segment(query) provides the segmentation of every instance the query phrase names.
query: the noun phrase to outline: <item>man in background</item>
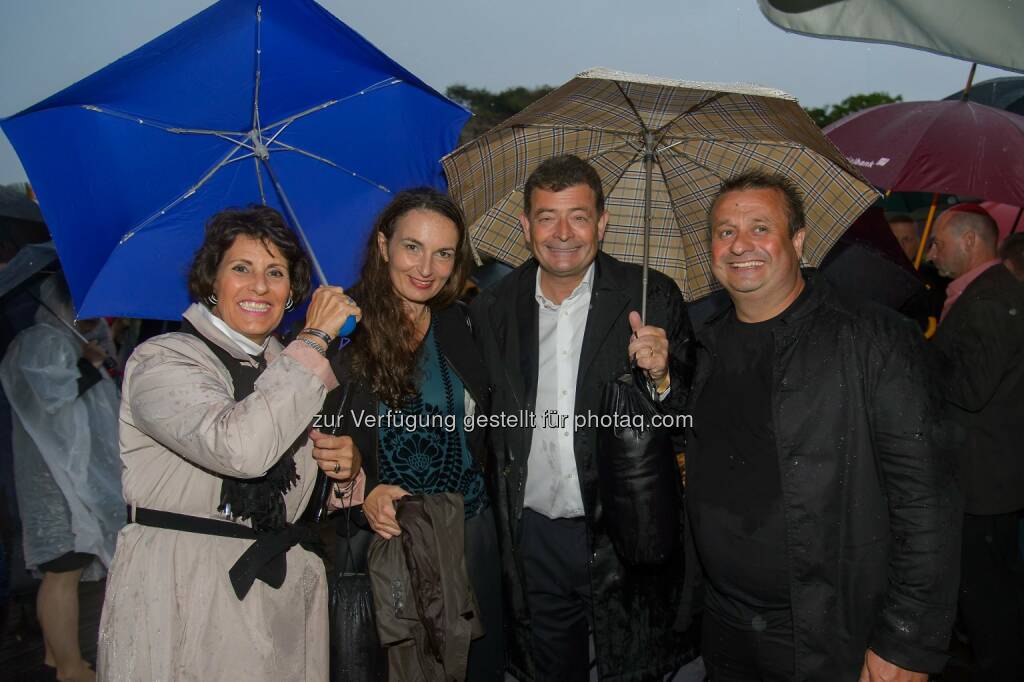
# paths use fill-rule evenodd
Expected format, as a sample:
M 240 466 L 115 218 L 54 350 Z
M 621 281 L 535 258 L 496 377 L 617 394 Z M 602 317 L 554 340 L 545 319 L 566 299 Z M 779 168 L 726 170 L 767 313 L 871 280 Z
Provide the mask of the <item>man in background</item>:
M 916 222 L 911 216 L 904 214 L 896 214 L 887 217 L 887 221 L 891 230 L 901 249 L 911 263 L 915 261 L 920 241 L 920 236 Z
M 954 446 L 965 503 L 961 565 L 960 612 L 975 658 L 975 680 L 1024 680 L 1024 607 L 1021 602 L 1022 581 L 1018 526 L 1024 509 L 1024 458 L 1021 451 L 1021 426 L 1024 422 L 1024 286 L 1001 264 L 996 248 L 998 233 L 995 221 L 979 206 L 971 204 L 953 207 L 940 215 L 928 255 L 943 276 L 953 278 L 948 286 L 941 321 L 930 345 L 935 353 L 935 373 L 955 427 Z
M 1000 249 L 999 256 L 1002 260 L 1004 266 L 1020 281 L 1024 282 L 1024 233 L 1016 233 L 1007 237 Z

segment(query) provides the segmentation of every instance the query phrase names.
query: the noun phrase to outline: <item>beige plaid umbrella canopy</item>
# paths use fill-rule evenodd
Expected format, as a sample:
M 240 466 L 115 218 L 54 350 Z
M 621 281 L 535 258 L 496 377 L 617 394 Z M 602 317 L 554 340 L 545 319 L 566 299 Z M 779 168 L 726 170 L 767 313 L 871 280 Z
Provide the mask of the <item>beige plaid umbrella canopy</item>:
M 518 221 L 523 206 L 522 189 L 529 174 L 546 158 L 569 153 L 588 160 L 601 174 L 609 217 L 602 250 L 627 262 L 643 263 L 648 253 L 650 265 L 676 280 L 687 301 L 697 300 L 719 287 L 711 272 L 706 221 L 712 198 L 723 180 L 749 170 L 776 171 L 794 180 L 805 197 L 808 230 L 804 250 L 804 265 L 817 266 L 850 223 L 877 198 L 877 193 L 820 131 L 792 97 L 780 91 L 752 86 L 673 81 L 594 68 L 580 75 L 479 138 L 442 159 L 452 196 L 461 204 L 470 225 L 471 241 L 476 251 L 517 266 L 530 257 Z

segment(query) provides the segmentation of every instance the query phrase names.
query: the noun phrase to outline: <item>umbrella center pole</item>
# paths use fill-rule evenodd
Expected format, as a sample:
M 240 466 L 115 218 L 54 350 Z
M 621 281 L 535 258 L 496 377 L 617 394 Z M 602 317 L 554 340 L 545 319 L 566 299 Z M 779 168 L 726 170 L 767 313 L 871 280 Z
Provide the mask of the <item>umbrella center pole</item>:
M 295 213 L 277 177 L 267 159 L 263 159 L 262 164 L 276 190 L 286 214 L 293 228 L 297 233 L 307 252 L 313 267 L 314 273 L 322 285 L 328 285 L 328 281 L 314 252 L 312 246 Z
M 647 295 L 649 265 L 650 239 L 652 224 L 652 199 L 653 167 L 655 159 L 655 147 L 656 143 L 653 133 L 647 129 L 645 133 L 643 155 L 645 178 L 644 217 L 643 249 L 642 260 L 642 290 L 641 313 L 642 322 L 646 325 Z
M 263 161 L 267 161 L 270 155 L 269 150 L 264 141 L 262 133 L 259 129 L 253 129 L 248 136 L 252 145 L 253 151 L 256 157 Z

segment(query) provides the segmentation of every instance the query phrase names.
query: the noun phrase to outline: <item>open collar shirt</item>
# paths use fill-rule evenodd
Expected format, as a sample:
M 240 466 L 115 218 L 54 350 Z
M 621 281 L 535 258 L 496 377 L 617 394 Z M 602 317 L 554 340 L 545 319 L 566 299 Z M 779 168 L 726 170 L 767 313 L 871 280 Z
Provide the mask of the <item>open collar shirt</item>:
M 537 271 L 535 294 L 539 307 L 538 329 L 539 337 L 537 391 L 535 409 L 536 418 L 529 456 L 524 506 L 550 518 L 573 518 L 583 516 L 584 510 L 574 451 L 575 399 L 579 362 L 593 287 L 595 267 L 592 263 L 575 289 L 561 304 L 555 304 L 544 295 L 541 288 L 541 269 Z

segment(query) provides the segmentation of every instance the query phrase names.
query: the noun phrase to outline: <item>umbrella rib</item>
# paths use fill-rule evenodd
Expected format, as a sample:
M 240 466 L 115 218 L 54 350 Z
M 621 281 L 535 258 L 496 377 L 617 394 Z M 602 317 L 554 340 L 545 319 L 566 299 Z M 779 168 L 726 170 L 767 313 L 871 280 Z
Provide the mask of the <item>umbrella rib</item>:
M 384 185 L 359 174 L 328 159 L 285 143 L 278 141 L 274 143 L 282 150 L 294 152 L 321 162 L 349 174 L 349 175 L 388 193 L 392 193 L 390 189 Z
M 404 82 L 400 79 L 396 78 L 389 78 L 373 84 L 357 92 L 347 96 L 336 99 L 331 99 L 268 125 L 264 128 L 268 130 L 281 126 L 282 129 L 296 120 L 339 103 L 383 89 Z M 278 130 L 273 137 L 275 137 L 280 134 L 281 130 Z
M 299 119 L 330 107 L 339 102 L 341 100 L 329 100 L 320 104 L 298 113 L 288 118 L 268 126 L 262 130 L 270 130 L 279 126 L 279 128 L 267 139 L 265 144 L 269 147 L 270 144 L 275 143 L 277 139 L 291 123 Z
M 677 155 L 683 157 L 687 160 L 715 177 L 719 177 L 718 172 L 697 160 L 690 155 L 683 153 Z M 655 153 L 655 157 L 658 161 L 660 167 L 661 165 L 660 158 L 663 150 Z M 664 168 L 662 168 L 663 174 L 664 176 Z M 666 187 L 668 184 L 666 181 Z
M 702 141 L 716 143 L 727 143 L 741 145 L 749 144 L 754 141 L 759 145 L 775 147 L 781 147 L 795 149 L 802 149 L 803 145 L 796 143 L 784 141 L 750 140 L 735 139 L 736 140 L 712 136 L 687 136 L 677 140 L 671 144 L 660 148 L 655 151 L 658 153 L 663 153 L 671 150 L 678 146 L 689 142 Z
M 658 153 L 654 153 L 654 160 L 658 165 L 661 172 L 661 175 L 663 182 L 666 176 L 661 157 Z M 665 190 L 669 197 L 669 204 L 672 208 L 673 214 L 675 211 L 674 205 L 672 201 L 672 192 L 670 184 L 665 180 Z M 680 239 L 685 243 L 686 236 L 682 226 L 681 221 L 677 219 L 676 223 Z M 710 171 L 700 164 L 695 162 L 700 167 Z
M 237 138 L 221 134 L 215 134 L 214 136 L 229 142 L 240 148 L 255 151 L 254 147 L 250 144 L 246 144 L 245 140 L 249 136 L 245 136 Z
M 638 146 L 636 142 L 632 140 L 626 140 L 620 144 L 614 146 L 603 150 L 589 157 L 588 158 L 588 162 L 622 150 L 626 148 L 630 148 L 638 154 L 643 152 L 642 146 Z
M 681 113 L 661 127 L 658 131 L 661 138 L 665 138 L 667 129 L 683 118 L 719 99 L 725 96 L 726 93 L 719 92 L 706 99 L 699 102 L 685 111 Z
M 241 147 L 234 147 L 217 163 L 208 171 L 196 183 L 175 199 L 130 230 L 121 237 L 118 244 L 123 244 L 137 233 L 183 201 L 194 195 L 218 170 L 231 163 L 241 160 L 246 157 L 235 157 L 234 155 Z
M 236 131 L 230 131 L 207 129 L 186 128 L 158 123 L 140 116 L 117 111 L 90 104 L 91 105 L 81 105 L 83 109 L 130 121 L 142 125 L 177 134 L 217 135 L 222 136 L 239 135 L 243 134 Z
M 613 82 L 625 101 L 629 106 L 637 120 L 642 132 L 645 134 L 650 131 L 647 126 L 633 102 L 625 92 L 625 91 L 618 81 L 613 81 Z
M 569 126 L 548 124 L 527 123 L 509 127 L 533 128 L 545 130 L 555 130 L 571 132 L 591 132 L 626 137 L 636 135 L 635 131 L 628 131 L 612 129 L 583 126 Z

